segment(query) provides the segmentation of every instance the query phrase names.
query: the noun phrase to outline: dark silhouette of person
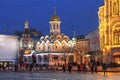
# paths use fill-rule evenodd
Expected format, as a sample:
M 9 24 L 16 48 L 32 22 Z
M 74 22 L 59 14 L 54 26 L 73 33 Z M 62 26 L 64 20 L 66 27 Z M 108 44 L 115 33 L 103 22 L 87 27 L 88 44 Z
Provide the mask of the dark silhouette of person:
M 83 65 L 83 70 L 84 74 L 87 73 L 87 67 L 85 66 L 87 66 L 85 62 Z
M 80 64 L 80 71 L 82 71 L 82 64 Z
M 104 75 L 106 75 L 107 66 L 104 62 L 102 65 L 103 72 L 104 70 Z
M 80 65 L 78 63 L 77 67 L 79 73 L 80 71 Z
M 92 62 L 91 67 L 91 73 L 95 72 L 94 71 L 94 64 Z
M 72 67 L 71 63 L 70 65 L 69 63 L 68 68 L 69 73 L 71 73 Z
M 62 66 L 63 73 L 64 71 L 65 73 L 65 68 L 66 68 L 64 63 Z
M 15 68 L 14 71 L 17 72 L 18 70 L 18 66 L 19 65 L 15 64 Z
M 95 63 L 94 67 L 96 74 L 97 72 L 97 63 Z
M 30 69 L 32 75 L 33 69 L 33 64 L 34 66 L 33 62 L 30 66 Z

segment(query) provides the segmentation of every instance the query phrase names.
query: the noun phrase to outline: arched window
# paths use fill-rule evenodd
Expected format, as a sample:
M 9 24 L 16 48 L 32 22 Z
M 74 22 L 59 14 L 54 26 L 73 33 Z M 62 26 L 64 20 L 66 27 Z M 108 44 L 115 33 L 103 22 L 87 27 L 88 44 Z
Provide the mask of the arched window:
M 58 48 L 56 45 L 56 50 Z
M 41 62 L 42 58 L 39 54 L 38 57 L 38 62 Z
M 120 29 L 118 32 L 118 42 L 120 45 Z
M 55 29 L 55 23 L 53 26 L 53 29 Z
M 59 29 L 59 25 L 57 23 L 57 29 Z
M 53 59 L 55 60 L 58 60 L 58 55 L 53 55 Z
M 69 55 L 69 63 L 73 63 L 74 61 L 74 56 L 73 55 Z
M 115 45 L 119 43 L 119 35 L 118 30 L 115 30 L 114 33 L 114 43 Z
M 118 13 L 118 5 L 115 1 L 113 4 L 113 11 L 114 15 L 117 15 Z
M 44 55 L 43 58 L 44 58 L 44 62 L 48 62 L 49 61 L 49 57 L 46 55 Z

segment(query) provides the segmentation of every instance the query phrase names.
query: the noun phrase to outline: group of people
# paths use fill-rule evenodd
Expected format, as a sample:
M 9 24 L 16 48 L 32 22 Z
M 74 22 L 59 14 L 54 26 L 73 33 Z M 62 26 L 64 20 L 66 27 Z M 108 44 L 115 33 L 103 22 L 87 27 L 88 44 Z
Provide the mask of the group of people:
M 91 72 L 91 73 L 95 73 L 93 72 L 97 73 L 98 69 L 97 71 L 98 64 L 96 63 L 92 63 L 88 64 L 84 63 L 83 65 L 83 69 L 84 73 L 87 73 L 88 68 Z
M 97 69 L 98 65 L 95 63 L 91 63 L 89 64 L 86 63 L 82 64 L 77 64 L 77 68 L 78 72 L 79 72 L 83 71 L 85 75 L 88 71 L 89 70 L 92 72 L 90 73 L 95 73 L 93 72 L 97 73 Z M 72 65 L 70 64 L 67 65 L 63 64 L 62 68 L 63 72 L 66 72 L 67 69 L 70 74 L 72 70 Z
M 72 65 L 70 64 L 68 64 L 68 69 L 69 73 L 71 73 L 72 67 Z M 66 72 L 66 65 L 64 63 L 62 67 L 63 72 Z

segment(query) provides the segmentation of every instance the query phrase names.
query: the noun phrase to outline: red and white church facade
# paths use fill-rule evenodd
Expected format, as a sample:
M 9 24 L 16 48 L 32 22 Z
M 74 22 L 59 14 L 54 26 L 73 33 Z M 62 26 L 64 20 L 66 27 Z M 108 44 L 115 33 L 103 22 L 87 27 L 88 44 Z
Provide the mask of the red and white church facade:
M 25 54 L 24 57 L 25 61 L 26 59 L 26 63 L 31 63 L 32 61 L 32 55 L 35 55 L 36 57 L 36 63 L 39 64 L 47 64 L 51 65 L 60 64 L 64 64 L 65 60 L 64 60 L 66 57 L 66 63 L 73 62 L 75 62 L 75 56 L 76 58 L 74 51 L 75 46 L 76 42 L 76 40 L 75 35 L 72 39 L 68 38 L 70 37 L 68 36 L 63 33 L 61 33 L 60 28 L 61 21 L 59 17 L 56 14 L 56 10 L 54 10 L 54 15 L 51 17 L 49 22 L 50 26 L 50 33 L 45 36 L 41 36 L 39 42 L 38 40 L 35 46 L 35 51 L 32 51 L 31 54 Z

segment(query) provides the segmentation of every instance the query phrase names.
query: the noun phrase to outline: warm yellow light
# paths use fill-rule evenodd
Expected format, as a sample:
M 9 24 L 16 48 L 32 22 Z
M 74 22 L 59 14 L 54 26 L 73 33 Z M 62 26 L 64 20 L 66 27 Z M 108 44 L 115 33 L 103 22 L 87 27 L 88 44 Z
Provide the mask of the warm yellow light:
M 103 49 L 103 53 L 105 50 L 106 49 Z
M 30 54 L 31 52 L 31 50 L 25 50 L 24 54 L 25 53 L 26 54 Z
M 109 50 L 109 46 L 107 46 L 107 50 Z

